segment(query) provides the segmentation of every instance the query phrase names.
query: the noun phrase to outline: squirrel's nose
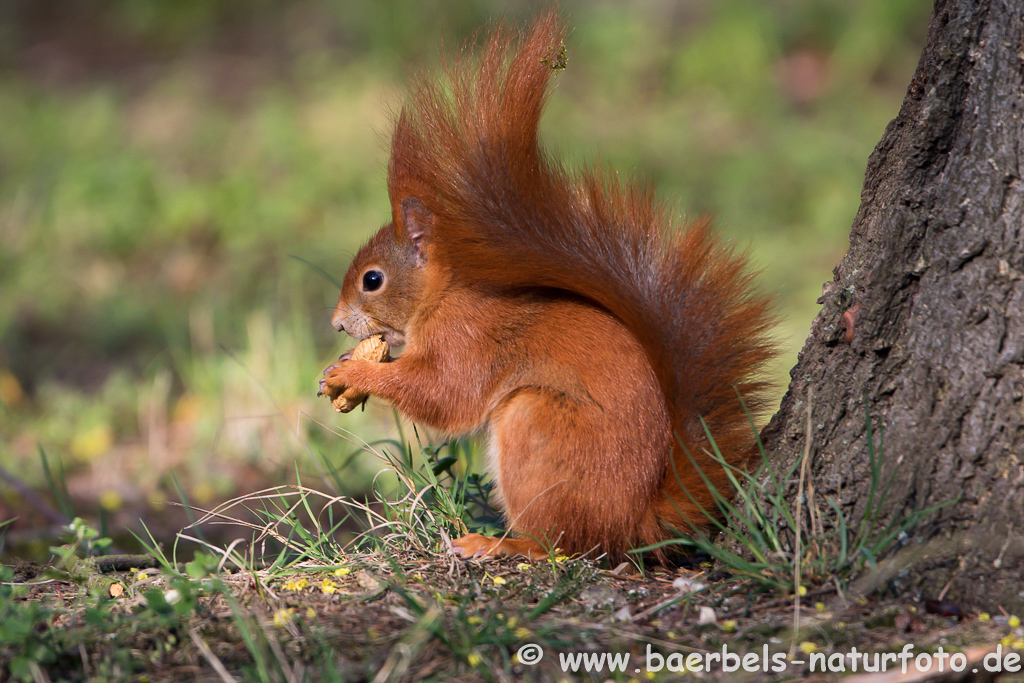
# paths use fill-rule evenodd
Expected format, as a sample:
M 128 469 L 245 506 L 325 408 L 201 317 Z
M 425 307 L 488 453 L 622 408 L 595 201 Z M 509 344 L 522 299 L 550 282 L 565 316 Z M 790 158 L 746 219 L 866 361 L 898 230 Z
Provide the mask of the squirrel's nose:
M 336 331 L 340 332 L 344 332 L 345 330 L 342 318 L 333 315 L 332 320 L 332 325 Z

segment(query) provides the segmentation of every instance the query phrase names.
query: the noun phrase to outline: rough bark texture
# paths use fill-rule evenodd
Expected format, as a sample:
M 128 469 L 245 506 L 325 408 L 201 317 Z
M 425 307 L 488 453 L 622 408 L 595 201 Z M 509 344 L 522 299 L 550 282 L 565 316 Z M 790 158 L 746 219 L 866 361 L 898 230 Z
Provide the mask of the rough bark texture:
M 788 463 L 805 449 L 808 389 L 813 387 L 811 451 L 818 494 L 839 496 L 845 509 L 862 508 L 870 481 L 865 428 L 865 404 L 884 433 L 884 474 L 895 481 L 884 504 L 887 515 L 961 498 L 938 513 L 932 524 L 913 532 L 907 547 L 895 555 L 900 570 L 886 577 L 901 591 L 933 598 L 949 583 L 947 598 L 981 609 L 1024 607 L 1024 224 L 1024 187 L 1020 164 L 1024 147 L 1024 0 L 938 0 L 930 24 L 928 42 L 897 119 L 891 122 L 869 160 L 861 204 L 851 232 L 849 251 L 834 271 L 781 408 L 763 434 L 777 463 Z M 859 306 L 849 343 L 842 315 L 853 306 Z

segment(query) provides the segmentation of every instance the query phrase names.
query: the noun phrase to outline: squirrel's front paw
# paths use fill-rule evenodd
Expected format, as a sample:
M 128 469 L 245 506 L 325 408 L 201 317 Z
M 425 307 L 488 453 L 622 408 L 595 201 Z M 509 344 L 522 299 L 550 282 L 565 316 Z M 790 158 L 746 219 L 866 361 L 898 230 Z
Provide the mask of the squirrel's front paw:
M 327 395 L 338 412 L 349 412 L 357 406 L 362 405 L 368 397 L 369 389 L 358 390 L 352 386 L 359 383 L 351 381 L 359 376 L 356 368 L 363 367 L 366 362 L 375 363 L 386 362 L 390 358 L 388 345 L 381 336 L 374 336 L 363 340 L 351 352 L 340 355 L 338 362 L 328 367 L 319 383 L 318 396 Z
M 339 357 L 339 362 L 331 365 L 326 368 L 323 373 L 323 377 L 319 381 L 319 388 L 317 393 L 317 397 L 326 395 L 332 400 L 345 390 L 345 385 L 338 380 L 338 373 L 334 372 L 341 367 L 341 363 L 351 359 L 351 353 L 346 353 Z
M 351 367 L 359 362 L 348 361 L 333 364 L 324 370 L 324 375 L 319 381 L 318 396 L 326 396 L 331 400 L 332 404 L 338 412 L 349 412 L 357 406 L 362 404 L 367 399 L 367 394 L 353 389 L 351 378 L 349 378 Z

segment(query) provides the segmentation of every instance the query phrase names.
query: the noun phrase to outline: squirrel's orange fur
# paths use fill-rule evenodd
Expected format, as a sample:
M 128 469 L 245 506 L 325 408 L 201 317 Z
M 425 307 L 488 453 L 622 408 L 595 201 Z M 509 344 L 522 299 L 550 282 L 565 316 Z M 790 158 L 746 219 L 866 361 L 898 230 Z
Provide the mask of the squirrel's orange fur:
M 556 14 L 548 14 L 520 37 L 500 28 L 489 37 L 478 59 L 462 59 L 447 67 L 445 81 L 418 79 L 394 131 L 388 177 L 392 218 L 357 255 L 345 278 L 332 324 L 358 338 L 381 333 L 392 346 L 406 345 L 400 357 L 389 363 L 344 360 L 325 371 L 325 391 L 336 392 L 350 386 L 392 402 L 407 417 L 451 434 L 484 431 L 493 475 L 514 537 L 499 541 L 471 534 L 454 542 L 463 555 L 495 553 L 541 555 L 546 544 L 570 553 L 596 551 L 616 555 L 709 522 L 701 510 L 715 511 L 714 500 L 693 462 L 717 489 L 728 490 L 727 476 L 711 456 L 701 417 L 727 461 L 743 468 L 755 452 L 754 433 L 737 391 L 752 411 L 762 409 L 766 387 L 757 375 L 772 353 L 767 300 L 754 292 L 745 261 L 719 242 L 705 220 L 676 230 L 648 186 L 623 186 L 598 172 L 571 171 L 546 156 L 537 141 L 538 123 L 564 30 Z

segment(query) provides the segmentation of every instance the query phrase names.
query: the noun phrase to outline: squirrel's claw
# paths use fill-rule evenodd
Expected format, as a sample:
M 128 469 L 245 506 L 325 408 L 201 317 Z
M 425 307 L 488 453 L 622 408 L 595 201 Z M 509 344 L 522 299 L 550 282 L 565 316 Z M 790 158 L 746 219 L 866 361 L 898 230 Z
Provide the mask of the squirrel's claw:
M 324 376 L 328 375 L 331 371 L 339 367 L 339 363 L 347 361 L 352 360 L 351 353 L 345 353 L 340 356 L 337 362 L 329 366 L 325 369 L 323 374 Z

